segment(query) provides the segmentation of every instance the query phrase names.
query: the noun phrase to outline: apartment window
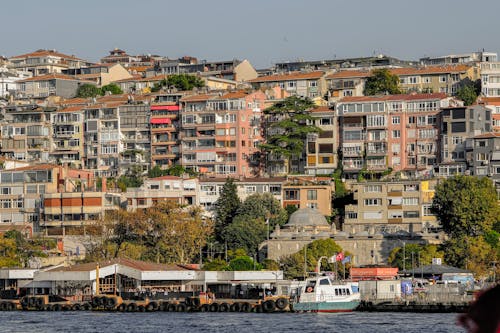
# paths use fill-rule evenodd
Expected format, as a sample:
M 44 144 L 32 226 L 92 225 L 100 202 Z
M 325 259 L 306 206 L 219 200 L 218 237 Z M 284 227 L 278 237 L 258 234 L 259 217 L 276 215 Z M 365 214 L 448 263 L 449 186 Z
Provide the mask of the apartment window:
M 364 187 L 364 192 L 367 193 L 378 193 L 382 192 L 382 185 L 367 185 L 365 186 Z
M 307 193 L 307 199 L 310 200 L 317 200 L 317 190 L 308 190 Z
M 378 199 L 370 198 L 369 199 L 365 199 L 364 202 L 365 206 L 377 206 L 381 205 L 382 200 L 377 198 Z
M 434 215 L 431 210 L 431 206 L 433 205 L 430 204 L 424 204 L 423 207 L 423 216 L 434 216 Z
M 300 200 L 299 190 L 285 190 L 285 200 Z
M 477 156 L 477 160 L 480 161 L 486 161 L 488 158 L 488 154 L 484 153 L 478 153 Z
M 352 219 L 357 219 L 358 214 L 357 213 L 357 212 L 348 211 L 347 213 L 346 211 L 346 214 L 347 218 Z
M 306 204 L 306 207 L 313 209 L 318 209 L 318 203 L 312 203 L 310 202 Z
M 418 184 L 407 184 L 409 185 L 404 185 L 404 190 L 405 192 L 409 192 L 418 191 L 419 189 L 419 188 Z
M 486 147 L 487 145 L 486 146 L 486 141 L 482 140 L 484 141 L 477 141 L 476 143 L 476 147 Z
M 281 186 L 277 185 L 270 185 L 269 189 L 270 193 L 275 194 L 281 194 Z
M 287 87 L 290 88 L 295 88 L 296 86 L 296 82 L 294 81 L 291 81 L 287 82 Z
M 423 83 L 431 83 L 431 78 L 432 77 L 427 76 L 423 77 Z
M 457 144 L 461 144 L 463 141 L 463 137 L 461 137 L 453 136 L 452 139 L 452 144 L 457 145 Z
M 392 119 L 392 124 L 400 124 L 400 116 L 393 116 Z
M 418 205 L 419 203 L 419 198 L 414 197 L 410 197 L 408 198 L 403 198 L 403 205 Z
M 11 208 L 11 199 L 0 199 L 0 207 L 4 209 L 8 209 Z
M 416 122 L 416 118 L 415 116 L 411 116 L 409 117 L 408 118 L 408 124 L 415 124 Z
M 446 75 L 440 75 L 439 78 L 439 82 L 442 83 L 443 83 L 447 82 L 447 78 Z
M 317 87 L 318 85 L 317 81 L 310 81 L 309 84 L 310 87 Z
M 246 186 L 245 188 L 245 192 L 248 194 L 257 192 L 256 191 L 256 186 Z
M 404 211 L 403 216 L 405 218 L 418 218 L 419 216 L 419 212 L 417 211 Z
M 11 188 L 9 187 L 2 187 L 1 190 L 0 194 L 1 193 L 3 195 L 7 195 L 11 194 Z
M 408 83 L 411 84 L 415 84 L 419 83 L 419 78 L 416 76 L 410 76 L 412 77 L 408 77 Z
M 392 130 L 392 138 L 400 138 L 401 136 L 401 131 L 399 130 Z

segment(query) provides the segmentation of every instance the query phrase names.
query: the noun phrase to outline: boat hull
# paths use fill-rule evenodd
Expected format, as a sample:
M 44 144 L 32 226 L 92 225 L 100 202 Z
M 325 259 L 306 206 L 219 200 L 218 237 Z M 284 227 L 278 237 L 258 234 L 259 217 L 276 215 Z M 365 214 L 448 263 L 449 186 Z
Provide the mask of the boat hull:
M 316 312 L 351 312 L 359 305 L 359 301 L 347 301 L 345 302 L 301 302 L 293 304 L 293 311 Z

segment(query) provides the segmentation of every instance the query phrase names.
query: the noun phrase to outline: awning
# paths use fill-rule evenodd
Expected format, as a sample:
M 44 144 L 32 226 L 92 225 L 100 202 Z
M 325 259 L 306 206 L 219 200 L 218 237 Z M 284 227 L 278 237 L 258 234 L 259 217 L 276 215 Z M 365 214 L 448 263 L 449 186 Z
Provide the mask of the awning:
M 151 105 L 151 110 L 164 110 L 175 111 L 179 111 L 180 107 L 177 105 L 153 105 L 152 107 Z
M 151 124 L 171 124 L 171 119 L 169 118 L 151 118 L 150 120 Z

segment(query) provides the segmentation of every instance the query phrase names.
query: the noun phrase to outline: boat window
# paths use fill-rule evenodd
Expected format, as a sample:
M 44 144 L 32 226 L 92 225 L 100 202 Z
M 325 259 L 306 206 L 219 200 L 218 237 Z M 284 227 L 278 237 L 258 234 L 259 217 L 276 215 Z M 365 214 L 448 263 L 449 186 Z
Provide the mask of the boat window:
M 339 289 L 335 288 L 335 295 L 338 296 L 339 294 Z
M 346 289 L 344 288 L 342 288 L 342 295 L 346 295 Z
M 320 285 L 330 285 L 329 280 L 327 279 L 321 279 L 320 281 Z
M 348 288 L 346 291 L 347 295 L 350 295 L 350 290 Z

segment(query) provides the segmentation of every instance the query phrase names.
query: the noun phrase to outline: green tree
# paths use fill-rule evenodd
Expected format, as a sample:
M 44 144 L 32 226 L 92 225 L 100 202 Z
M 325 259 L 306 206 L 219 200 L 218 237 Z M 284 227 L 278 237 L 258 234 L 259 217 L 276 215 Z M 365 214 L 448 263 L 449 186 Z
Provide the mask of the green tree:
M 176 74 L 172 75 L 169 75 L 166 81 L 166 87 L 173 87 L 179 90 L 184 91 L 189 91 L 196 87 L 199 88 L 203 87 L 205 84 L 203 80 L 197 76 L 193 75 L 185 74 Z
M 104 95 L 108 92 L 109 92 L 114 95 L 121 94 L 123 94 L 123 92 L 120 87 L 116 84 L 115 83 L 111 83 L 109 84 L 101 87 L 100 95 Z
M 223 259 L 219 258 L 214 258 L 214 259 L 207 262 L 203 265 L 203 269 L 207 271 L 223 271 L 228 270 L 228 266 L 226 262 Z
M 456 93 L 456 97 L 457 97 L 463 101 L 466 106 L 474 104 L 478 96 L 475 89 L 474 85 L 470 84 L 467 84 L 462 86 L 458 89 Z
M 366 79 L 364 94 L 365 95 L 369 96 L 381 94 L 400 94 L 401 92 L 399 88 L 399 79 L 397 75 L 391 74 L 389 70 L 384 68 L 385 69 L 376 69 L 372 71 L 371 76 Z
M 148 171 L 148 178 L 155 178 L 163 176 L 167 174 L 167 171 L 163 169 L 162 169 L 157 165 L 156 165 Z
M 323 256 L 328 258 L 338 253 L 342 252 L 342 248 L 331 239 L 329 237 L 328 239 L 316 240 L 309 244 L 301 250 L 289 256 L 284 257 L 280 261 L 284 269 L 286 277 L 290 279 L 302 278 L 307 276 L 307 273 L 315 271 L 319 259 Z M 335 271 L 335 264 L 330 264 L 323 260 L 321 266 L 323 271 Z M 337 274 L 342 274 L 341 270 L 343 270 L 342 264 L 337 264 Z M 348 271 L 350 264 L 349 262 L 346 266 L 346 270 Z M 345 255 L 349 255 L 349 253 L 345 253 Z
M 239 208 L 241 204 L 241 202 L 238 196 L 236 184 L 234 183 L 234 179 L 228 178 L 225 183 L 219 197 L 215 203 L 215 235 L 216 239 L 222 243 L 224 243 L 225 239 L 223 231 L 227 226 L 231 224 L 232 220 Z
M 500 217 L 496 191 L 491 180 L 485 177 L 479 178 L 472 176 L 466 176 L 458 175 L 440 182 L 436 187 L 431 209 L 440 221 L 444 231 L 452 237 L 475 236 L 481 235 L 486 231 L 490 230 L 493 225 Z
M 76 93 L 76 97 L 83 98 L 95 97 L 101 95 L 101 90 L 97 87 L 95 85 L 89 84 L 84 84 L 79 86 Z
M 305 141 L 309 133 L 319 133 L 321 129 L 313 125 L 309 125 L 314 119 L 310 114 L 310 110 L 314 108 L 315 104 L 308 98 L 301 98 L 294 95 L 283 100 L 264 110 L 267 119 L 272 119 L 266 129 L 266 143 L 260 145 L 261 149 L 268 154 L 279 156 L 284 158 L 289 167 L 290 160 L 295 157 L 299 157 L 303 154 L 305 146 Z
M 444 252 L 439 250 L 437 245 L 429 245 L 407 244 L 404 248 L 400 247 L 394 248 L 389 255 L 388 259 L 388 263 L 393 267 L 397 267 L 402 270 L 404 269 L 408 270 L 412 269 L 412 264 L 414 263 L 416 267 L 427 265 L 432 263 L 432 258 L 444 258 Z M 403 264 L 403 258 L 405 258 L 404 265 Z M 413 254 L 413 263 L 412 260 L 412 252 Z
M 239 215 L 227 226 L 224 228 L 223 232 L 224 238 L 227 243 L 228 248 L 232 250 L 239 249 L 243 249 L 247 253 L 252 255 L 257 253 L 258 251 L 259 244 L 265 240 L 267 236 L 267 226 L 262 218 L 253 218 L 243 215 Z
M 240 256 L 231 260 L 227 268 L 228 271 L 245 271 L 260 270 L 262 269 L 262 265 L 254 261 L 251 257 L 247 256 Z
M 280 202 L 270 193 L 265 193 L 261 194 L 258 193 L 248 196 L 240 206 L 237 212 L 237 216 L 245 216 L 251 219 L 256 219 L 269 220 L 269 228 L 272 230 L 277 225 L 282 225 L 286 223 L 288 219 L 288 215 L 285 209 L 282 207 Z

